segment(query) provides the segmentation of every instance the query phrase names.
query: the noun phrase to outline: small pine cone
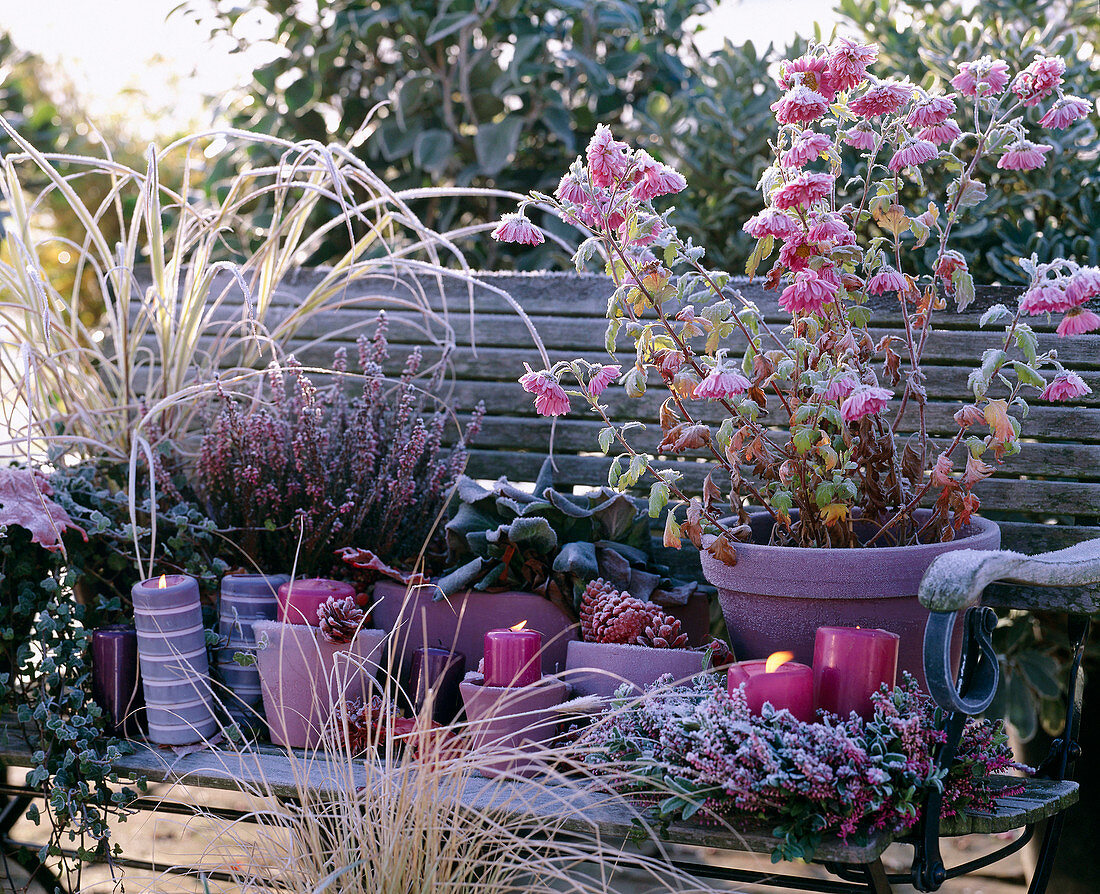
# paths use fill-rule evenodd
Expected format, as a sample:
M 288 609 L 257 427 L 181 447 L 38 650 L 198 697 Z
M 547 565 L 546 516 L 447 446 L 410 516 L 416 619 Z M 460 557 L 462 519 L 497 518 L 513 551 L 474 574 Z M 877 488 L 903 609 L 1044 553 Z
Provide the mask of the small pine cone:
M 657 648 L 686 648 L 688 641 L 687 634 L 681 631 L 681 625 L 679 620 L 659 610 L 654 615 L 653 621 L 636 640 L 637 644 Z
M 363 622 L 365 612 L 357 603 L 354 597 L 337 598 L 331 597 L 318 607 L 317 611 L 320 633 L 327 642 L 334 644 L 350 643 Z
M 593 618 L 596 612 L 602 609 L 607 600 L 618 597 L 619 593 L 612 585 L 601 578 L 596 578 L 588 583 L 582 595 L 579 612 L 582 639 L 587 642 L 595 642 L 595 635 L 593 625 Z

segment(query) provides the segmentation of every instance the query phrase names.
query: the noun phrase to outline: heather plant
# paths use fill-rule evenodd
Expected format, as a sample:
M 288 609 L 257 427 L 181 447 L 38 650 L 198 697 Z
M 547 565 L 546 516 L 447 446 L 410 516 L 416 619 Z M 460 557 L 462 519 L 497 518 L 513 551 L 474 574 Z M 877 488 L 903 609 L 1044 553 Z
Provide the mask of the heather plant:
M 1032 139 L 1037 132 L 1063 129 L 1089 114 L 1091 104 L 1063 89 L 1064 60 L 1042 55 L 1014 74 L 1005 62 L 986 57 L 960 64 L 947 94 L 871 73 L 877 48 L 843 40 L 780 64 L 773 162 L 759 182 L 766 207 L 743 225 L 757 242 L 747 267 L 751 277 L 779 249 L 763 280 L 792 320 L 781 332 L 766 323 L 759 309 L 728 287 L 729 274 L 703 266 L 703 249 L 682 238 L 652 200 L 685 190 L 685 178 L 644 151 L 630 149 L 602 125 L 551 196 L 535 192 L 492 233 L 499 240 L 538 245 L 544 236 L 525 214 L 529 203 L 548 205 L 589 234 L 574 256 L 579 269 L 598 252 L 616 287 L 608 302 L 607 348 L 614 355 L 620 332 L 634 343 L 630 366 L 563 361 L 520 378 L 540 415 L 564 416 L 576 396 L 605 422 L 599 447 L 619 452 L 608 473 L 611 486 L 631 488 L 648 472 L 652 515 L 674 502 L 666 515 L 665 544 L 677 547 L 685 536 L 711 553 L 733 565 L 737 539 L 749 537 L 747 502 L 761 507 L 772 517 L 772 543 L 817 547 L 846 547 L 951 540 L 981 505 L 973 489 L 1007 456 L 1018 453 L 1029 391 L 1046 401 L 1070 401 L 1091 390 L 1049 350 L 1041 353 L 1028 316 L 1058 314 L 1060 338 L 1100 329 L 1100 317 L 1086 306 L 1100 294 L 1100 270 L 1068 261 L 1020 260 L 1031 284 L 1012 309 L 998 304 L 983 315 L 982 325 L 1003 324 L 997 347 L 985 351 L 966 385 L 973 398 L 956 413 L 957 433 L 940 444 L 928 435 L 922 356 L 948 298 L 965 310 L 975 295 L 966 259 L 950 245 L 957 226 L 980 211 L 989 189 L 976 173 L 979 160 L 992 156 L 1001 172 L 1041 169 L 1052 147 Z M 601 395 L 618 379 L 629 398 L 644 394 L 651 372 L 670 392 L 661 409 L 659 455 L 705 456 L 713 465 L 700 497 L 683 492 L 680 472 L 656 468 L 630 441 L 638 422 L 615 423 Z M 869 328 L 874 302 L 898 302 L 904 330 L 875 340 Z M 944 195 L 924 195 L 925 169 L 950 173 Z M 975 129 L 965 133 L 952 115 L 962 105 L 972 106 Z M 857 176 L 841 183 L 842 157 L 857 152 Z M 905 418 L 917 432 L 905 440 L 898 433 Z M 934 263 L 922 265 L 924 245 L 934 245 Z M 917 521 L 921 503 L 932 503 L 931 517 Z M 562 382 L 568 375 L 580 386 L 567 392 Z
M 197 487 L 213 520 L 239 535 L 243 552 L 265 570 L 285 569 L 297 554 L 296 570 L 307 575 L 329 573 L 336 563 L 335 554 L 346 547 L 363 547 L 383 561 L 411 566 L 437 526 L 448 496 L 465 465 L 467 444 L 477 433 L 484 408 L 479 406 L 451 449 L 443 447 L 449 415 L 432 395 L 438 390 L 446 365 L 441 363 L 421 385 L 416 379 L 423 361 L 419 346 L 408 353 L 398 380 L 390 383 L 383 374 L 390 354 L 385 313 L 379 313 L 373 337 L 361 336 L 357 342 L 360 388 L 353 398 L 348 395 L 349 372 L 346 348 L 337 349 L 332 365 L 333 383 L 318 388 L 295 358 L 270 366 L 263 400 L 248 408 L 223 390 L 220 411 L 211 421 L 203 438 L 197 465 Z
M 764 823 L 773 825 L 778 839 L 772 859 L 810 859 L 823 836 L 833 834 L 844 840 L 875 829 L 895 833 L 913 828 L 920 818 L 920 805 L 932 787 L 943 788 L 943 815 L 951 816 L 963 809 L 989 810 L 1005 791 L 988 786 L 988 775 L 1016 767 L 1001 723 L 969 719 L 962 736 L 954 763 L 946 773 L 936 765 L 936 749 L 946 741 L 938 709 L 911 677 L 890 692 L 885 689 L 873 696 L 874 713 L 870 720 L 825 716 L 820 723 L 806 723 L 766 703 L 761 716 L 750 713 L 742 689 L 731 694 L 705 675 L 691 688 L 667 689 L 670 680 L 657 682 L 654 697 L 621 703 L 590 729 L 580 741 L 589 759 L 610 775 L 613 786 L 652 804 L 663 820 L 699 816 L 744 827 Z

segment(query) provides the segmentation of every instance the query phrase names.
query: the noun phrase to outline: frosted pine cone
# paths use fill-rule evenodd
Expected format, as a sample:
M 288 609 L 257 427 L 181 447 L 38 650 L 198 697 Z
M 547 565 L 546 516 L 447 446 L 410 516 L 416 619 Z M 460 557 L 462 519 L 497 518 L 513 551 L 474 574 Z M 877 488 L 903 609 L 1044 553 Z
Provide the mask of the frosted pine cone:
M 334 644 L 350 643 L 363 622 L 366 613 L 357 603 L 354 597 L 335 598 L 331 597 L 318 607 L 317 611 L 320 633 L 327 642 Z
M 586 642 L 595 642 L 592 622 L 594 613 L 601 609 L 606 600 L 619 595 L 612 585 L 601 578 L 596 578 L 588 583 L 582 595 L 579 612 L 582 639 Z
M 631 596 L 629 592 L 615 590 L 613 586 L 602 579 L 596 579 L 587 586 L 582 597 L 580 613 L 582 637 L 586 642 L 625 644 L 636 644 L 648 628 L 660 628 L 667 618 L 656 604 L 643 601 Z
M 672 616 L 664 614 L 658 607 L 652 622 L 636 640 L 637 644 L 657 648 L 686 648 L 688 643 L 687 634 L 682 632 L 680 621 Z

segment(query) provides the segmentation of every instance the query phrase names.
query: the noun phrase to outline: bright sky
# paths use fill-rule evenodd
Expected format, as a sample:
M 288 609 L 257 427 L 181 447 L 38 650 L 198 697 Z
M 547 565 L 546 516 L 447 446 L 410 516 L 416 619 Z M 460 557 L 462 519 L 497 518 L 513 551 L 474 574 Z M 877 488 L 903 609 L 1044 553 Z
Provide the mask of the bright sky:
M 134 136 L 150 140 L 168 131 L 210 122 L 212 109 L 205 97 L 218 95 L 247 78 L 257 57 L 230 54 L 227 44 L 210 44 L 207 29 L 178 14 L 165 21 L 179 0 L 0 0 L 0 29 L 9 30 L 18 46 L 36 53 L 63 71 L 79 92 L 93 120 L 119 119 Z M 831 0 L 722 0 L 718 9 L 704 20 L 706 31 L 701 42 L 706 49 L 717 48 L 727 36 L 735 43 L 786 43 L 798 30 L 810 34 L 815 18 L 827 34 L 834 22 Z

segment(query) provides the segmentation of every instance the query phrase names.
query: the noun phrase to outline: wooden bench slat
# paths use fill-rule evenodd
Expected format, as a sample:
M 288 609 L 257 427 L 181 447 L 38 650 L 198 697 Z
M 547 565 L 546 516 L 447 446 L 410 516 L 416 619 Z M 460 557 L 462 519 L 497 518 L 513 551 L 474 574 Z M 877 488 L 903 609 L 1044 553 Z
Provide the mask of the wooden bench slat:
M 1077 782 L 1031 778 L 1024 780 L 1024 791 L 1019 795 L 997 799 L 997 809 L 991 814 L 968 811 L 953 817 L 942 817 L 940 830 L 943 836 L 955 836 L 969 834 L 990 834 L 1006 832 L 1041 821 L 1077 803 L 1079 796 L 1079 787 Z M 1021 779 L 1014 777 L 993 777 L 1005 786 L 1018 784 Z

